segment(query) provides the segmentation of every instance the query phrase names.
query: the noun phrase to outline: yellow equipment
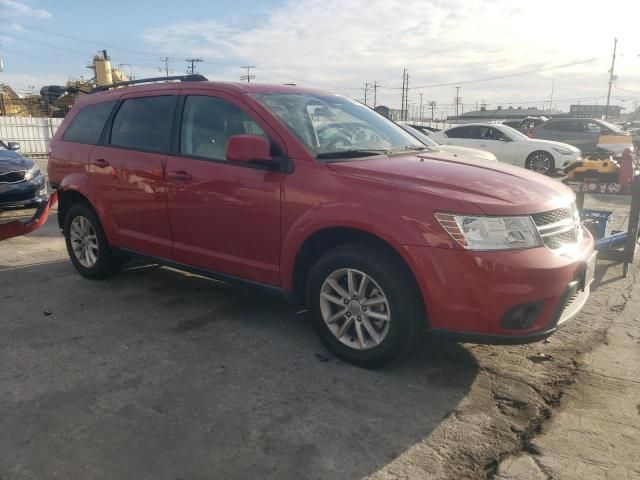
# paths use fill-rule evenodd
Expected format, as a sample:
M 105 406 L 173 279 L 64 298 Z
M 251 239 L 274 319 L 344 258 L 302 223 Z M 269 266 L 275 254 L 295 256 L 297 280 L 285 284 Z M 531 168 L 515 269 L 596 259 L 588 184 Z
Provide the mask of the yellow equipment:
M 580 160 L 570 164 L 564 170 L 568 180 L 577 181 L 612 182 L 618 182 L 620 166 L 616 161 L 611 159 L 607 160 Z

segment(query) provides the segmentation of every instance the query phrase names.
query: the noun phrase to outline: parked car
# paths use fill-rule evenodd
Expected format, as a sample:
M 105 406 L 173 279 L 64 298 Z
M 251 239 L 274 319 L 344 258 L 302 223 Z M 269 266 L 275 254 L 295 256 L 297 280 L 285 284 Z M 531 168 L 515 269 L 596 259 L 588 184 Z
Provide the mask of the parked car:
M 527 134 L 536 126 L 548 120 L 548 118 L 543 116 L 536 117 L 534 116 L 528 116 L 521 119 L 515 120 L 511 120 L 502 122 L 503 125 L 508 126 L 515 129 Z
M 569 118 L 563 119 L 558 118 L 549 120 L 535 127 L 532 131 L 532 138 L 558 141 L 572 145 L 578 148 L 585 154 L 598 154 L 605 150 L 608 154 L 620 154 L 627 148 L 633 148 L 632 136 L 618 127 L 606 121 L 594 119 Z
M 513 128 L 500 124 L 491 124 L 477 123 L 455 126 L 432 135 L 437 142 L 444 144 L 484 149 L 489 151 L 497 157 L 498 161 L 526 168 L 538 173 L 549 175 L 554 173 L 557 168 L 564 167 L 580 158 L 580 150 L 570 145 L 557 142 L 531 139 Z
M 410 134 L 418 139 L 420 142 L 436 151 L 458 156 L 464 156 L 472 158 L 477 158 L 490 161 L 497 161 L 497 158 L 490 152 L 483 150 L 472 148 L 449 145 L 441 145 L 425 134 L 413 127 L 405 124 L 398 123 L 398 125 Z
M 117 271 L 125 254 L 231 282 L 260 287 L 308 305 L 314 327 L 323 343 L 338 357 L 364 367 L 384 366 L 418 343 L 425 329 L 452 339 L 489 343 L 522 343 L 545 339 L 580 310 L 589 296 L 595 258 L 592 237 L 581 226 L 572 191 L 560 183 L 521 169 L 432 151 L 388 119 L 349 98 L 297 87 L 186 81 L 114 89 L 80 97 L 52 139 L 48 174 L 59 195 L 59 220 L 72 264 L 81 275 L 91 279 L 107 277 Z M 324 125 L 362 123 L 377 135 L 346 140 L 344 134 L 317 135 Z
M 0 210 L 35 207 L 47 198 L 47 189 L 44 176 L 40 169 L 34 161 L 26 158 L 19 153 L 20 145 L 14 141 L 6 143 L 0 140 Z

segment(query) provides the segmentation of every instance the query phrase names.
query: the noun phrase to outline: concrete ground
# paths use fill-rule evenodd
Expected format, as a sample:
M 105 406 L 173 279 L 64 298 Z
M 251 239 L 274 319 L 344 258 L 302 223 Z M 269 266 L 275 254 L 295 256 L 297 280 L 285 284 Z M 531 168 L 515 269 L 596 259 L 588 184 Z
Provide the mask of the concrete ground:
M 624 279 L 621 266 L 599 262 L 595 289 L 583 313 L 545 343 L 503 347 L 435 343 L 425 339 L 422 350 L 386 370 L 367 371 L 339 361 L 321 347 L 301 309 L 263 295 L 157 266 L 132 265 L 110 280 L 97 282 L 80 278 L 70 264 L 54 217 L 40 231 L 0 243 L 0 479 L 227 479 L 484 478 L 517 478 L 527 465 L 548 478 L 596 478 L 613 463 L 630 478 L 638 471 L 638 456 L 631 447 L 640 426 L 640 415 L 630 415 L 628 407 L 637 405 L 637 373 L 638 305 L 627 302 L 636 268 Z

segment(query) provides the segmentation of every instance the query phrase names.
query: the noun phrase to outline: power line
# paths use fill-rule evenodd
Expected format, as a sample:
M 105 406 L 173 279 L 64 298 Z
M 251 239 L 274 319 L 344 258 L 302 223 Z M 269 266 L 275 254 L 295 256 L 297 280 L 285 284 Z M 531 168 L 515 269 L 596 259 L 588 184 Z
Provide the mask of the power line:
M 246 65 L 248 66 L 243 66 L 240 68 L 248 70 L 246 75 L 242 75 L 240 78 L 241 81 L 247 81 L 247 83 L 256 78 L 256 76 L 251 74 L 251 69 L 256 69 L 255 65 Z
M 195 67 L 195 63 L 203 62 L 203 58 L 189 58 L 185 60 L 188 63 L 190 63 L 190 67 L 188 64 L 187 69 L 187 73 L 192 75 L 197 73 Z
M 555 70 L 588 63 L 595 61 L 597 58 L 590 58 L 590 59 L 573 62 L 565 64 L 542 68 L 510 74 L 483 78 L 471 80 L 466 80 L 455 82 L 447 83 L 416 86 L 412 89 L 421 89 L 443 87 L 456 86 L 466 84 L 497 80 L 532 74 L 540 72 Z M 384 87 L 388 89 L 399 89 L 403 87 Z

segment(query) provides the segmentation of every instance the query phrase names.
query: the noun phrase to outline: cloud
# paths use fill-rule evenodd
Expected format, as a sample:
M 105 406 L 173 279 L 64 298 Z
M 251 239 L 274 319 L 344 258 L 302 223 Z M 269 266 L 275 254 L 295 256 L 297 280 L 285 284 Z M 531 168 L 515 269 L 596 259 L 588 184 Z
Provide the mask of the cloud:
M 417 104 L 419 93 L 442 104 L 452 104 L 454 87 L 416 89 L 415 87 L 519 73 L 596 57 L 598 61 L 567 68 L 463 86 L 462 95 L 469 108 L 476 102 L 543 101 L 550 97 L 551 78 L 556 77 L 555 99 L 605 96 L 608 64 L 613 35 L 605 25 L 615 24 L 620 32 L 628 32 L 627 45 L 638 45 L 640 39 L 631 16 L 627 19 L 619 15 L 620 9 L 609 10 L 583 3 L 578 10 L 572 2 L 537 1 L 535 5 L 515 9 L 509 0 L 495 0 L 490 3 L 459 0 L 352 0 L 348 2 L 333 0 L 293 0 L 273 9 L 249 26 L 214 20 L 184 21 L 144 31 L 142 38 L 160 51 L 201 56 L 208 61 L 201 68 L 216 72 L 211 76 L 221 79 L 239 78 L 241 64 L 254 63 L 259 81 L 292 82 L 323 87 L 361 98 L 360 86 L 366 81 L 378 80 L 382 86 L 378 93 L 378 99 L 393 106 L 400 104 L 401 71 L 406 67 L 410 74 L 410 101 Z M 635 69 L 627 65 L 627 88 L 640 89 L 640 60 Z
M 18 16 L 41 18 L 41 19 L 48 18 L 52 16 L 48 10 L 33 8 L 23 1 L 19 0 L 0 0 L 0 7 L 2 7 L 2 16 L 6 17 L 7 16 L 20 17 Z

